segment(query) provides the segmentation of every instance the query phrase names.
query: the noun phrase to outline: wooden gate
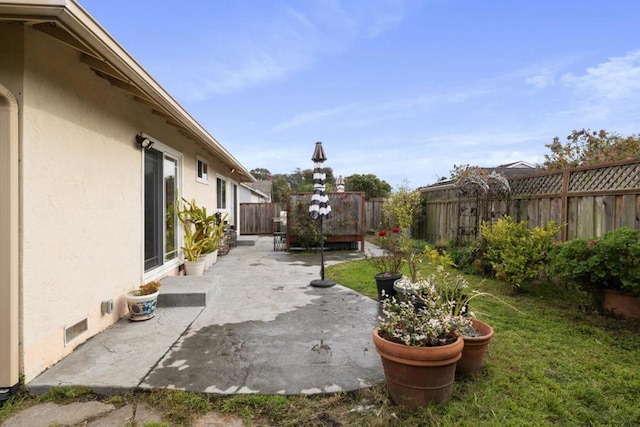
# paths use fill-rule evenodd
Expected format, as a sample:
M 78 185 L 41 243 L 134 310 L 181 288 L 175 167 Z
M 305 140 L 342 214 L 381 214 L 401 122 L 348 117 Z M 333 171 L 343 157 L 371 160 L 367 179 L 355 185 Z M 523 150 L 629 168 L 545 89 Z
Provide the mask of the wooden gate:
M 277 203 L 240 203 L 240 232 L 244 235 L 269 235 L 274 233 L 274 218 L 280 216 L 281 206 Z

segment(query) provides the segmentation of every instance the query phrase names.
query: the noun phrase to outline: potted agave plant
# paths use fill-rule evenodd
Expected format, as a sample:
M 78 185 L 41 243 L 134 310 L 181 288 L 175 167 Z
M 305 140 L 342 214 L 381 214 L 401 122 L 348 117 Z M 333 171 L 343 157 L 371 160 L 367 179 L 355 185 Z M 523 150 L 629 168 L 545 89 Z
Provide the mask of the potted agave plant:
M 195 200 L 189 201 L 182 199 L 182 208 L 178 210 L 177 215 L 183 227 L 184 233 L 184 244 L 181 248 L 184 258 L 185 274 L 190 275 L 199 276 L 203 274 L 208 262 L 208 258 L 203 256 L 208 248 L 210 248 L 214 240 L 212 236 L 211 228 L 216 229 L 210 225 L 216 220 L 215 215 L 207 216 L 206 208 L 197 206 Z
M 138 289 L 127 292 L 127 305 L 130 315 L 130 320 L 135 321 L 147 320 L 154 317 L 157 304 L 157 300 L 159 293 L 159 289 L 161 285 L 159 281 L 153 281 L 139 287 Z

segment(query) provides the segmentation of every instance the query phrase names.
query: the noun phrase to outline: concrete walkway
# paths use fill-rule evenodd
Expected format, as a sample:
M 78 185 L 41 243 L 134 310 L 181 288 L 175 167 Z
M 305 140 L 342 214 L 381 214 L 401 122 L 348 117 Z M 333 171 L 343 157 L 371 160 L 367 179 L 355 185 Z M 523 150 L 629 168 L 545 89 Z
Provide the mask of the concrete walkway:
M 200 278 L 174 277 L 163 280 L 156 317 L 142 322 L 131 322 L 126 317 L 93 338 L 28 384 L 27 388 L 34 394 L 45 392 L 53 386 L 80 385 L 89 387 L 103 395 L 135 389 L 172 388 L 190 391 L 226 394 L 249 393 L 272 394 L 310 394 L 349 391 L 371 386 L 384 380 L 381 362 L 370 337 L 380 311 L 378 303 L 344 287 L 317 288 L 309 286 L 310 281 L 320 277 L 320 254 L 274 252 L 272 238 L 262 237 L 242 241 Z M 362 257 L 362 253 L 325 252 L 325 265 Z

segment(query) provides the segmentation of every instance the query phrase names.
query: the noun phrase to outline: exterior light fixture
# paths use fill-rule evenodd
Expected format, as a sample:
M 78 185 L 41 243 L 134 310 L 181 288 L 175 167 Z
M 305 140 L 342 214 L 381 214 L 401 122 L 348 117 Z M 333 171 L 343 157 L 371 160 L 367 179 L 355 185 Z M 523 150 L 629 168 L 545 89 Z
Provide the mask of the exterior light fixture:
M 147 150 L 151 148 L 154 143 L 153 141 L 152 141 L 148 138 L 140 135 L 136 135 L 136 142 L 140 145 L 142 149 Z
M 336 183 L 337 191 L 341 193 L 345 191 L 345 181 L 341 174 L 336 180 L 335 183 Z

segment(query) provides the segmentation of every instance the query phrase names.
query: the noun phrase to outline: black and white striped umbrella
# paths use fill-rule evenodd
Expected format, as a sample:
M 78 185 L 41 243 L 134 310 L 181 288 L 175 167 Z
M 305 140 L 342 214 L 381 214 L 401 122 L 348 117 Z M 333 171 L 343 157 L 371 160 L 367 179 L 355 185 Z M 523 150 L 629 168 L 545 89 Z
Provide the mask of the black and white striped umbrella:
M 314 161 L 314 192 L 312 196 L 311 203 L 309 207 L 309 212 L 312 219 L 324 219 L 329 218 L 331 212 L 331 208 L 329 204 L 329 199 L 325 192 L 326 184 L 326 174 L 323 168 L 323 162 L 327 159 L 321 142 L 316 142 L 315 149 L 311 160 Z
M 321 280 L 312 280 L 310 285 L 316 287 L 330 287 L 336 285 L 335 281 L 329 280 L 325 280 L 324 269 L 324 247 L 323 224 L 323 220 L 330 217 L 331 209 L 328 196 L 325 191 L 326 177 L 326 173 L 324 172 L 323 163 L 327 158 L 323 149 L 321 142 L 316 142 L 315 149 L 311 160 L 314 162 L 314 192 L 310 203 L 309 210 L 311 218 L 319 220 L 320 243 L 321 255 Z

